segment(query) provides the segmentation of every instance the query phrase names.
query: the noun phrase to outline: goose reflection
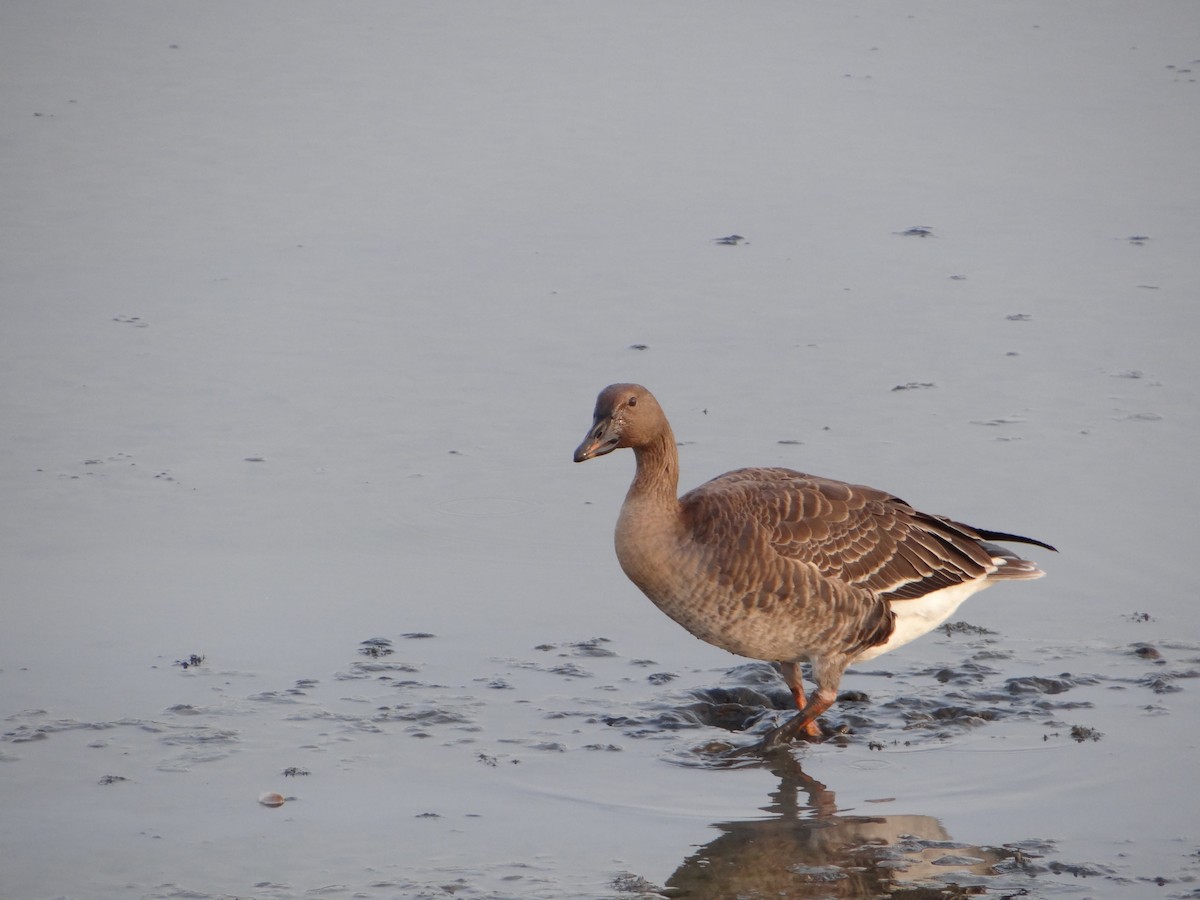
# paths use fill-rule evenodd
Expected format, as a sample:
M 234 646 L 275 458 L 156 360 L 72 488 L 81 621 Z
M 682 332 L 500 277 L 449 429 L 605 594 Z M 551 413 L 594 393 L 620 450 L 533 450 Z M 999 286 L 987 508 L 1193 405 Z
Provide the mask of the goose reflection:
M 992 848 L 979 848 L 953 842 L 937 818 L 918 815 L 839 815 L 833 791 L 804 773 L 796 759 L 786 754 L 771 758 L 766 764 L 781 781 L 765 810 L 774 815 L 771 819 L 715 823 L 720 835 L 687 858 L 667 881 L 665 895 L 690 900 L 713 900 L 740 897 L 803 898 L 913 897 L 934 898 L 967 896 L 967 884 L 978 884 L 983 876 L 996 874 L 1012 863 L 1009 852 Z

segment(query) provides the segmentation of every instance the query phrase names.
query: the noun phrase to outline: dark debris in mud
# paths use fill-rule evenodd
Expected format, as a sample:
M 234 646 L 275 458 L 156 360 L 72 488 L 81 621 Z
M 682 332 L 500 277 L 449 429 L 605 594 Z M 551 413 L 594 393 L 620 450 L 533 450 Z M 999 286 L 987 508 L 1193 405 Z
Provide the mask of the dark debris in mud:
M 363 655 L 372 658 L 380 658 L 388 656 L 394 653 L 391 640 L 380 637 L 365 640 L 361 642 L 358 652 Z
M 640 876 L 627 872 L 622 872 L 615 876 L 610 883 L 611 887 L 620 894 L 633 894 L 643 896 L 655 896 L 664 897 L 669 895 L 665 893 L 662 888 Z
M 175 661 L 173 665 L 178 666 L 186 670 L 190 668 L 202 665 L 205 661 L 205 656 L 201 654 L 191 654 L 185 658 Z
M 1079 685 L 1095 685 L 1100 680 L 1092 676 L 1073 676 L 1069 673 L 1064 673 L 1058 677 L 1028 676 L 1010 678 L 1005 681 L 1008 692 L 1014 694 L 1057 694 L 1066 692 Z
M 1087 726 L 1075 725 L 1071 727 L 1069 734 L 1071 738 L 1077 742 L 1094 741 L 1099 741 L 1103 735 L 1097 730 Z
M 940 684 L 949 685 L 965 685 L 980 684 L 997 675 L 997 670 L 977 662 L 968 661 L 955 666 L 944 666 L 933 669 L 918 670 L 915 674 L 922 676 L 931 677 Z
M 478 752 L 475 757 L 478 762 L 490 768 L 497 768 L 502 760 L 513 765 L 519 765 L 521 760 L 517 758 L 506 757 L 502 755 L 495 755 L 483 752 Z
M 1173 678 L 1168 675 L 1148 675 L 1139 681 L 1144 686 L 1149 688 L 1156 694 L 1163 694 L 1174 693 L 1182 690 L 1182 688 L 1175 684 Z
M 358 651 L 362 655 L 374 659 L 380 659 L 391 655 L 395 652 L 392 640 L 384 637 L 372 637 L 361 642 Z M 435 638 L 435 635 L 429 632 L 417 631 L 404 633 L 400 636 L 408 640 L 419 640 Z
M 573 655 L 589 657 L 613 657 L 617 656 L 616 652 L 602 645 L 610 643 L 609 639 L 600 637 L 571 644 L 570 648 Z
M 536 645 L 534 649 L 542 652 L 561 651 L 559 655 L 564 656 L 589 657 L 601 658 L 617 656 L 616 652 L 603 645 L 611 643 L 610 638 L 596 637 L 587 640 L 567 643 L 566 644 L 546 643 Z
M 592 673 L 575 663 L 567 662 L 552 667 L 548 669 L 550 673 L 570 678 L 589 678 L 593 677 Z
M 395 721 L 415 724 L 422 727 L 441 725 L 471 725 L 474 721 L 463 712 L 445 708 L 439 705 L 422 705 L 420 706 L 399 706 L 392 708 L 381 708 L 372 718 L 373 722 Z
M 1131 648 L 1131 653 L 1136 656 L 1142 659 L 1164 662 L 1162 655 L 1158 649 L 1152 645 L 1143 643 L 1135 643 Z
M 367 679 L 395 680 L 391 678 L 392 673 L 415 674 L 421 670 L 418 666 L 403 662 L 388 662 L 380 661 L 374 657 L 369 657 L 370 660 L 356 661 L 350 665 L 349 671 L 339 672 L 334 675 L 334 679 L 340 681 Z M 415 683 L 408 681 L 395 681 L 395 686 L 402 687 Z
M 1182 686 L 1176 682 L 1183 680 L 1188 680 L 1200 677 L 1200 670 L 1194 669 L 1172 670 L 1146 674 L 1136 682 L 1141 686 L 1147 687 L 1157 694 L 1177 693 L 1183 690 Z
M 947 636 L 954 635 L 986 636 L 998 634 L 995 631 L 963 621 L 946 622 L 937 629 Z

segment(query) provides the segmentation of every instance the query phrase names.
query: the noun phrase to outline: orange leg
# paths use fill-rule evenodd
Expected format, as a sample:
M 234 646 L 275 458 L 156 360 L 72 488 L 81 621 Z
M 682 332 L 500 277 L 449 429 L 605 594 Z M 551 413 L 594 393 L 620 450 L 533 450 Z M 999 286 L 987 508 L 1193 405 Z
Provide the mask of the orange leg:
M 803 731 L 809 738 L 819 740 L 824 736 L 816 719 L 831 706 L 836 696 L 825 696 L 819 690 L 806 700 L 803 685 L 801 667 L 799 663 L 783 662 L 781 666 L 784 678 L 790 689 L 799 713 L 780 729 L 781 736 L 785 729 L 788 739 Z

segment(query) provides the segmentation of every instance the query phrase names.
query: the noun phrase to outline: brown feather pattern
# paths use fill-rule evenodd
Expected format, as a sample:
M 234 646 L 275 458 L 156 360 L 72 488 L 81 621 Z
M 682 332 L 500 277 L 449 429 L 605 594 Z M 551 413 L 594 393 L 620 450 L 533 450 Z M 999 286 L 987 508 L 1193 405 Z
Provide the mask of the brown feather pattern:
M 767 532 L 769 547 L 780 557 L 815 566 L 822 575 L 865 588 L 888 599 L 916 598 L 935 590 L 983 576 L 996 568 L 991 554 L 981 546 L 977 532 L 968 526 L 920 513 L 901 499 L 873 488 L 834 481 L 781 468 L 739 469 L 711 480 L 681 497 L 680 504 L 698 542 L 709 543 L 726 539 L 730 520 L 755 521 Z

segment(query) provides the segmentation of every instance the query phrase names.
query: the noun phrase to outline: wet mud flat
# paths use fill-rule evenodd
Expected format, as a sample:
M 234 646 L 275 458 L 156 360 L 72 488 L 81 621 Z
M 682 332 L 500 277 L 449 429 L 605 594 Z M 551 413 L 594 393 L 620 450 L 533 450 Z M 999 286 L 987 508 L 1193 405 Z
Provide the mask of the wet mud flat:
M 178 697 L 163 708 L 146 708 L 129 685 L 114 701 L 121 715 L 86 721 L 35 708 L 6 716 L 0 746 L 11 820 L 21 822 L 31 839 L 8 841 L 28 856 L 4 877 L 17 896 L 264 897 L 841 897 L 1200 896 L 1200 849 L 1185 835 L 1158 860 L 1114 819 L 1104 842 L 1055 831 L 1051 806 L 1071 800 L 1055 790 L 1117 739 L 1108 729 L 1132 708 L 1148 736 L 1175 716 L 1169 701 L 1191 693 L 1200 674 L 1200 644 L 1141 640 L 1084 648 L 1020 645 L 961 622 L 943 629 L 923 656 L 939 664 L 872 668 L 853 675 L 826 721 L 828 740 L 764 758 L 736 753 L 789 714 L 790 694 L 773 666 L 751 662 L 717 670 L 668 670 L 603 638 L 546 641 L 519 655 L 455 666 L 461 641 L 420 631 L 368 638 L 343 650 L 340 666 L 288 680 L 268 672 L 230 670 L 203 652 L 160 658 L 138 677 Z M 944 811 L 971 806 L 991 794 L 1025 807 L 1023 828 L 975 822 L 987 841 L 955 834 Z M 997 757 L 1030 771 L 1027 781 L 1006 787 L 988 782 Z M 48 828 L 63 838 L 52 848 L 33 838 Z M 1126 623 L 1130 638 L 1145 637 L 1143 624 Z M 718 809 L 743 809 L 739 817 L 721 817 Z

